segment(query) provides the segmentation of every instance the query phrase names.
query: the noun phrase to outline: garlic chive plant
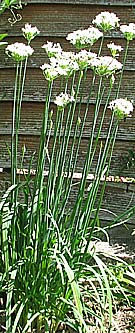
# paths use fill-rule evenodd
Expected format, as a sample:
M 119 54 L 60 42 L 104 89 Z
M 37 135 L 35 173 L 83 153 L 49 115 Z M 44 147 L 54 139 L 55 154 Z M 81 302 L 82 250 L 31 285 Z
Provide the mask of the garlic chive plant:
M 67 39 L 74 47 L 74 52 L 65 52 L 59 43 L 48 42 L 42 46 L 49 58 L 48 62 L 41 65 L 40 67 L 47 85 L 35 177 L 33 183 L 31 181 L 30 172 L 22 184 L 17 178 L 18 156 L 18 137 L 20 124 L 21 110 L 28 57 L 32 55 L 34 51 L 29 44 L 39 34 L 39 30 L 27 23 L 22 31 L 28 45 L 17 43 L 8 46 L 5 51 L 16 63 L 16 77 L 15 81 L 11 144 L 11 187 L 3 197 L 0 207 L 1 213 L 1 260 L 3 269 L 0 273 L 1 290 L 6 294 L 6 332 L 8 333 L 44 331 L 50 333 L 58 332 L 63 326 L 63 331 L 71 327 L 74 331 L 82 333 L 89 332 L 91 325 L 103 332 L 111 330 L 113 311 L 113 301 L 118 295 L 128 301 L 129 295 L 134 298 L 132 291 L 128 289 L 128 284 L 124 289 L 114 273 L 114 264 L 105 264 L 101 254 L 97 254 L 95 247 L 92 242 L 102 231 L 106 236 L 106 231 L 100 227 L 99 218 L 99 213 L 102 203 L 106 182 L 101 182 L 102 178 L 108 174 L 117 133 L 121 121 L 131 116 L 133 111 L 133 104 L 125 96 L 120 97 L 122 78 L 130 40 L 135 37 L 133 24 L 120 29 L 127 41 L 123 63 L 118 61 L 119 52 L 123 51 L 122 47 L 113 43 L 108 44 L 111 54 L 110 56 L 103 56 L 102 51 L 105 41 L 104 34 L 113 29 L 119 29 L 120 20 L 114 13 L 104 12 L 96 16 L 92 22 L 96 27 L 91 24 L 88 29 L 80 30 L 68 34 Z M 82 176 L 78 183 L 74 183 L 74 174 L 78 166 L 79 155 L 88 112 L 92 114 L 92 123 L 89 129 L 89 136 L 82 168 Z M 111 111 L 110 119 L 104 140 L 102 136 L 104 120 L 109 108 Z M 99 50 L 96 55 L 91 49 L 96 40 L 100 40 Z M 78 186 L 74 203 L 70 204 L 70 199 L 76 185 Z M 87 184 L 88 175 L 94 171 L 94 176 L 88 188 Z M 53 90 L 56 82 L 58 94 Z M 122 262 L 125 268 L 130 271 L 126 264 Z M 44 181 L 44 173 L 48 175 Z M 86 96 L 84 101 L 84 91 Z
M 90 47 L 101 37 L 103 36 L 103 33 L 99 30 L 96 28 L 92 26 L 91 26 L 87 29 L 74 31 L 73 33 L 69 33 L 67 37 L 65 38 L 77 48 L 80 49 Z
M 135 37 L 135 24 L 133 23 L 129 23 L 129 25 L 121 25 L 120 27 L 120 31 L 122 32 L 124 36 L 128 41 L 132 41 Z
M 114 58 L 119 56 L 119 52 L 120 52 L 124 49 L 119 45 L 117 45 L 113 43 L 109 43 L 108 45 L 107 43 L 108 50 L 109 48 L 112 56 L 113 58 L 114 56 Z
M 119 27 L 119 22 L 120 20 L 115 13 L 107 12 L 107 11 L 105 12 L 101 12 L 101 13 L 97 15 L 95 19 L 93 19 L 92 23 L 94 24 L 100 29 L 104 32 L 107 32 L 108 31 L 116 28 Z
M 118 98 L 120 99 L 118 99 L 111 101 L 109 106 L 107 107 L 109 108 L 113 111 L 119 120 L 129 117 L 133 116 L 132 115 L 133 109 L 133 105 L 131 101 L 129 101 L 126 99 Z
M 14 186 L 17 182 L 16 176 L 17 166 L 17 162 L 18 142 L 18 135 L 20 120 L 20 114 L 22 101 L 24 85 L 26 71 L 26 67 L 24 67 L 24 72 L 23 69 L 23 60 L 27 61 L 28 57 L 35 51 L 28 45 L 23 44 L 25 43 L 19 43 L 17 42 L 15 43 L 7 46 L 6 51 L 7 55 L 15 60 L 16 64 L 16 75 L 14 93 L 14 103 L 12 119 L 12 139 L 11 144 L 12 142 L 11 149 L 11 182 Z
M 16 269 L 13 274 L 9 272 L 9 265 L 14 265 L 17 259 L 16 242 L 16 237 L 15 230 L 18 219 L 17 214 L 18 205 L 17 201 L 18 193 L 17 183 L 18 183 L 17 177 L 18 157 L 18 139 L 20 123 L 21 109 L 24 89 L 26 74 L 26 69 L 27 65 L 28 57 L 32 55 L 34 51 L 32 47 L 23 43 L 15 43 L 7 46 L 6 50 L 6 54 L 14 60 L 16 64 L 16 74 L 14 90 L 14 99 L 12 117 L 12 122 L 11 145 L 11 188 L 15 189 L 11 193 L 11 206 L 12 206 L 10 216 L 12 220 L 12 228 L 10 237 L 11 239 L 11 245 L 8 254 L 7 251 L 7 247 L 8 245 L 3 248 L 4 253 L 5 267 L 5 271 L 7 275 L 7 279 L 9 279 L 9 284 L 7 288 L 7 292 L 6 315 L 6 329 L 8 333 L 12 331 L 11 325 L 12 327 L 11 314 L 11 308 L 12 294 L 13 290 L 10 287 L 10 276 L 16 277 Z M 11 221 L 7 220 L 6 225 L 8 230 Z M 34 38 L 38 34 L 34 29 Z M 5 233 L 3 228 L 3 241 L 5 238 Z M 30 39 L 25 38 L 28 40 L 28 44 L 30 44 Z M 5 223 L 6 218 L 4 217 L 3 223 Z M 9 213 L 9 209 L 7 205 L 7 210 Z M 8 260 L 10 256 L 11 261 Z M 31 36 L 33 32 L 32 30 Z M 7 235 L 8 238 L 8 232 Z

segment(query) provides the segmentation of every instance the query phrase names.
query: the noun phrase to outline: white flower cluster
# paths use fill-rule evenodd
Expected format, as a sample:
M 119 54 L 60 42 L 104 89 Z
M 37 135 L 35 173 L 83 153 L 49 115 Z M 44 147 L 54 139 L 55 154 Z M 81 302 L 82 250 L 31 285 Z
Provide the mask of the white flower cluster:
M 50 81 L 54 80 L 55 79 L 60 76 L 64 76 L 68 77 L 72 75 L 74 71 L 80 70 L 79 69 L 79 67 L 76 60 L 75 61 L 75 57 L 74 53 L 70 52 L 66 52 L 62 51 L 64 52 L 59 53 L 53 57 L 50 58 L 50 64 L 45 64 L 40 67 L 43 71 L 43 73 L 46 79 Z
M 75 101 L 74 96 L 72 96 L 66 93 L 60 93 L 60 95 L 56 96 L 56 98 L 54 102 L 57 106 L 59 108 L 57 109 L 62 109 L 64 108 L 70 103 Z
M 22 28 L 23 34 L 23 35 L 27 40 L 29 44 L 33 38 L 34 39 L 40 32 L 37 28 L 38 27 L 32 27 L 31 24 L 26 23 L 24 28 Z
M 53 44 L 52 42 L 46 41 L 48 42 L 41 47 L 44 48 L 48 56 L 48 57 L 52 57 L 56 55 L 57 55 L 57 54 L 62 52 L 62 49 L 59 43 Z
M 25 43 L 20 43 L 16 42 L 16 43 L 8 45 L 6 49 L 6 54 L 7 52 L 8 56 L 13 57 L 14 60 L 18 62 L 21 61 L 22 61 L 29 56 L 33 54 L 34 50 L 28 45 L 23 44 Z
M 109 43 L 111 44 L 107 44 L 108 49 L 110 49 L 111 53 L 112 56 L 115 57 L 119 56 L 119 51 L 120 53 L 123 49 L 120 45 L 116 45 L 113 43 Z
M 90 62 L 91 67 L 95 72 L 97 74 L 101 76 L 109 76 L 116 72 L 117 70 L 121 70 L 122 68 L 122 64 L 114 58 L 109 56 L 100 56 L 102 57 L 93 58 Z
M 96 16 L 94 20 L 91 22 L 94 24 L 99 28 L 103 30 L 105 32 L 109 30 L 113 29 L 119 26 L 119 22 L 120 20 L 116 15 L 115 13 L 111 13 L 107 11 L 103 12 L 102 12 Z
M 92 26 L 91 26 L 87 29 L 74 31 L 74 32 L 68 34 L 66 38 L 72 44 L 77 48 L 79 49 L 88 47 L 93 45 L 99 38 L 103 36 L 102 32 L 101 32 L 96 28 Z
M 67 52 L 63 51 L 62 53 L 57 54 L 57 57 L 54 57 L 50 58 L 50 61 L 53 66 L 57 66 L 61 68 L 65 71 L 65 76 L 69 76 L 72 75 L 73 72 L 79 70 L 79 67 L 75 58 L 75 54 L 72 52 Z
M 55 67 L 49 64 L 46 63 L 41 66 L 40 67 L 43 72 L 44 76 L 45 76 L 46 80 L 51 81 L 52 81 L 58 77 L 58 76 L 63 75 L 64 75 L 65 72 L 61 70 L 63 69 L 56 67 Z
M 91 60 L 96 57 L 97 57 L 97 54 L 86 50 L 81 50 L 80 52 L 75 55 L 75 58 L 79 66 L 80 70 L 82 70 L 88 67 L 90 63 L 90 59 Z
M 135 37 L 135 24 L 133 23 L 129 23 L 129 25 L 122 25 L 120 26 L 120 30 L 124 35 L 125 38 L 130 41 L 134 39 Z
M 133 106 L 132 102 L 127 100 L 127 99 L 120 98 L 112 101 L 111 101 L 108 108 L 109 108 L 115 112 L 115 114 L 119 120 L 123 119 L 127 117 L 131 117 L 131 112 L 133 112 Z

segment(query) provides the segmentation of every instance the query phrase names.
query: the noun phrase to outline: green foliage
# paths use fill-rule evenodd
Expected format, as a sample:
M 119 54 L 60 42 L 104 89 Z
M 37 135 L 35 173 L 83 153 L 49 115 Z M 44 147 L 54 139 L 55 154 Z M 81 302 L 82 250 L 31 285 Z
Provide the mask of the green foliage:
M 7 38 L 7 34 L 0 34 L 0 47 L 7 44 L 7 42 L 2 42 L 2 41 L 6 36 Z
M 22 18 L 23 17 L 19 14 L 18 13 L 16 14 L 14 10 L 22 9 L 22 1 L 20 0 L 2 0 L 1 4 L 0 5 L 0 14 L 3 14 L 6 10 L 10 10 L 10 11 L 12 14 L 12 18 L 9 18 L 8 20 L 11 25 L 15 24 L 16 22 L 21 20 Z
M 15 8 L 21 9 L 22 8 L 21 1 L 19 0 L 3 0 L 1 4 L 0 5 L 0 14 L 1 14 L 7 9 L 11 9 L 9 8 L 15 6 Z
M 122 162 L 123 166 L 122 170 L 127 169 L 132 169 L 130 168 L 135 167 L 135 152 L 133 150 L 129 149 L 128 151 L 128 155 L 123 157 L 123 161 Z

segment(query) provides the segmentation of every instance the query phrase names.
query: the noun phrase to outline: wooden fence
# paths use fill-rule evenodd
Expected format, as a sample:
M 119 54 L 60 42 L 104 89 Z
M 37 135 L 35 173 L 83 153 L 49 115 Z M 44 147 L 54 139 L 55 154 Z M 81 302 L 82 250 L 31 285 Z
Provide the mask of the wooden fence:
M 135 22 L 135 1 L 104 0 L 94 1 L 89 0 L 47 1 L 28 0 L 26 6 L 20 11 L 14 11 L 22 15 L 22 19 L 11 26 L 7 19 L 11 16 L 10 10 L 5 12 L 0 16 L 0 33 L 8 33 L 7 43 L 13 43 L 17 41 L 23 41 L 21 29 L 27 22 L 37 26 L 41 33 L 32 43 L 32 46 L 35 50 L 34 54 L 29 61 L 28 68 L 28 72 L 24 94 L 19 141 L 20 153 L 21 157 L 21 149 L 25 143 L 27 149 L 25 157 L 25 167 L 27 168 L 31 156 L 35 151 L 35 161 L 38 150 L 39 139 L 45 95 L 45 81 L 39 67 L 46 61 L 46 56 L 44 50 L 40 47 L 47 41 L 60 42 L 64 50 L 74 50 L 65 38 L 68 33 L 78 29 L 88 27 L 95 16 L 102 11 L 110 11 L 116 13 L 124 25 L 130 22 Z M 7 148 L 10 144 L 11 124 L 15 70 L 13 62 L 4 53 L 4 49 L 0 49 L 0 166 L 1 170 L 0 177 L 0 193 L 2 194 L 10 181 L 10 160 Z M 135 168 L 134 164 L 128 171 L 124 162 L 130 148 L 135 153 L 135 111 L 132 117 L 126 121 L 122 121 L 119 129 L 110 169 L 110 175 L 115 176 L 134 177 Z M 126 209 L 135 205 L 135 185 L 129 183 L 112 181 L 107 183 L 101 215 L 104 224 L 113 218 L 114 214 L 119 214 L 125 211 Z M 121 96 L 127 96 L 130 100 L 135 100 L 135 43 L 133 40 L 130 45 L 121 91 Z M 133 215 L 124 226 L 120 226 L 119 230 L 114 228 L 111 234 L 113 239 L 124 242 L 133 244 L 134 239 L 131 235 L 132 229 L 135 228 L 135 221 Z M 76 172 L 81 172 L 84 158 L 87 147 L 89 134 L 89 129 L 92 123 L 91 113 L 89 113 L 87 119 L 82 142 L 79 154 Z M 115 40 L 120 45 L 125 46 L 125 40 L 119 32 L 114 32 L 106 36 L 106 42 Z M 104 123 L 104 130 L 100 139 L 105 140 L 106 134 L 106 130 L 110 115 L 109 110 Z M 83 96 L 83 101 L 82 116 L 84 111 L 87 98 L 87 88 Z M 93 95 L 91 103 L 91 110 L 94 110 L 95 95 Z M 58 92 L 58 88 L 56 84 L 54 95 Z M 94 160 L 93 167 L 93 173 L 96 162 Z M 96 51 L 98 47 L 98 42 L 94 49 Z M 89 79 L 85 84 L 89 87 Z M 95 85 L 95 92 L 97 88 Z

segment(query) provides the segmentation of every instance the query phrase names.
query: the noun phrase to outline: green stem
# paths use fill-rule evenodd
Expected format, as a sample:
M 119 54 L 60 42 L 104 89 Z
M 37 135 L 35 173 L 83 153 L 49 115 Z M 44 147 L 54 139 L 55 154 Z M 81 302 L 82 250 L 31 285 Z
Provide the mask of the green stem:
M 107 144 L 104 150 L 104 151 L 106 150 L 105 157 L 105 159 L 103 159 L 103 164 L 101 160 L 101 172 L 104 168 L 104 167 L 108 153 L 110 145 L 111 145 L 111 147 L 109 159 L 108 164 L 108 168 L 107 173 L 109 170 L 112 157 L 113 149 L 114 151 L 114 146 L 116 139 L 118 128 L 118 123 L 117 121 L 113 130 L 113 132 L 110 138 L 110 142 Z M 97 219 L 98 215 L 103 199 L 105 189 L 106 185 L 106 179 L 103 184 L 103 186 L 100 195 L 97 208 L 96 211 L 96 213 L 93 220 L 90 233 L 88 239 L 88 240 L 86 244 L 84 252 L 87 252 L 88 247 L 92 237 L 93 232 Z M 101 176 L 97 185 L 98 185 L 96 191 L 96 195 L 97 197 L 97 192 L 99 188 L 100 180 Z M 87 210 L 87 214 L 89 214 L 89 218 L 86 220 L 90 219 L 91 211 L 89 207 L 89 213 Z M 96 186 L 94 183 L 94 187 L 96 188 Z M 95 201 L 96 200 L 94 200 L 93 205 Z M 113 120 L 113 117 L 112 118 Z M 108 137 L 109 139 L 109 136 Z M 107 148 L 107 151 L 106 149 Z M 104 154 L 103 155 L 104 157 Z
M 104 34 L 101 39 L 100 48 L 99 46 L 98 56 L 100 56 L 102 50 L 104 39 Z
M 55 153 L 57 153 L 57 145 L 59 150 L 60 141 L 62 134 L 62 130 L 64 115 L 64 111 L 66 110 L 60 110 L 57 108 L 56 114 L 56 118 L 54 132 L 53 146 L 52 148 L 51 159 L 49 167 L 49 171 L 47 185 L 47 193 L 48 209 L 52 206 L 54 198 L 54 192 L 55 184 L 57 176 L 57 171 L 56 164 L 54 160 Z M 64 93 L 66 93 L 68 85 L 68 80 L 67 78 L 65 86 Z
M 20 107 L 19 109 L 20 103 L 20 98 L 22 97 L 20 97 L 22 86 L 21 87 L 22 75 L 22 60 L 19 67 L 18 83 L 17 86 L 18 86 L 16 106 L 15 124 L 16 129 L 15 130 L 15 162 L 16 170 L 17 172 L 18 162 L 18 135 L 20 123 Z M 17 198 L 17 188 L 15 191 L 16 197 L 15 202 Z
M 99 83 L 98 89 L 96 102 L 93 121 L 92 127 L 91 134 L 88 147 L 85 161 L 82 174 L 82 179 L 81 179 L 77 197 L 75 205 L 75 209 L 73 211 L 71 221 L 72 219 L 72 225 L 74 225 L 75 219 L 77 215 L 79 219 L 79 213 L 81 208 L 83 195 L 86 182 L 87 176 L 89 170 L 89 166 L 91 157 L 91 153 L 92 149 L 94 136 L 96 123 L 98 115 L 99 109 L 99 105 L 101 102 L 101 92 L 102 82 L 102 78 L 101 76 Z M 76 230 L 77 232 L 79 220 L 77 218 L 78 222 L 76 224 Z M 93 78 L 93 81 L 95 81 L 95 75 Z
M 79 91 L 82 78 L 83 72 L 81 71 L 78 79 L 75 96 L 75 101 L 72 108 L 71 109 L 71 117 L 69 123 L 66 123 L 67 131 L 65 127 L 64 142 L 64 143 L 62 151 L 60 155 L 60 159 L 61 165 L 59 166 L 58 175 L 58 180 L 57 187 L 55 195 L 56 199 L 54 204 L 53 215 L 54 217 L 55 208 L 57 207 L 61 194 L 62 187 L 64 179 L 65 165 L 65 163 L 67 155 L 66 156 L 68 146 L 71 133 L 72 126 L 74 117 L 75 109 L 76 109 L 77 99 Z
M 113 114 L 111 119 L 109 128 L 107 136 L 105 143 L 104 149 L 102 155 L 102 157 L 99 156 L 99 157 L 95 174 L 95 180 L 94 180 L 91 188 L 89 193 L 86 205 L 84 209 L 84 211 L 86 218 L 84 218 L 85 222 L 83 230 L 86 230 L 88 223 L 90 219 L 90 216 L 92 212 L 97 195 L 98 190 L 101 179 L 102 173 L 104 169 L 111 143 L 114 136 L 115 128 L 114 129 L 111 135 L 112 125 L 113 127 L 114 114 Z
M 121 86 L 123 75 L 123 74 L 125 67 L 127 57 L 129 45 L 129 40 L 127 40 L 125 52 L 124 56 L 123 65 L 120 75 L 118 86 L 116 96 L 116 100 L 118 98 Z
M 37 164 L 36 174 L 34 188 L 32 201 L 31 205 L 30 226 L 30 237 L 32 237 L 33 238 L 29 240 L 31 241 L 33 239 L 35 249 L 34 254 L 34 258 L 35 262 L 37 260 L 38 250 L 38 237 L 40 228 L 41 216 L 40 207 L 40 203 L 42 192 L 43 183 L 44 175 L 44 170 L 46 151 L 47 127 L 48 119 L 48 115 L 51 97 L 53 82 L 54 81 L 49 81 L 48 84 L 47 94 L 46 99 L 44 112 L 43 117 L 41 135 L 40 142 L 38 159 Z M 33 210 L 36 210 L 36 221 L 34 221 L 34 217 Z M 32 235 L 33 231 L 33 227 L 34 229 L 35 235 L 34 240 Z
M 16 157 L 15 140 L 15 129 L 16 113 L 16 106 L 17 90 L 18 81 L 19 69 L 19 63 L 17 63 L 16 70 L 15 86 L 14 89 L 14 102 L 13 106 L 12 121 L 12 125 L 11 142 L 11 184 L 14 185 L 16 184 Z
M 73 178 L 73 174 L 75 169 L 78 155 L 78 153 L 77 148 L 75 154 L 74 153 L 74 147 L 76 142 L 78 130 L 78 119 L 80 115 L 81 111 L 82 100 L 84 88 L 84 85 L 86 80 L 87 68 L 84 71 L 84 73 L 82 81 L 82 87 L 80 93 L 80 99 L 78 108 L 78 112 L 73 136 L 72 144 L 70 150 L 70 154 L 68 160 L 69 160 L 67 170 L 67 174 L 65 178 L 65 189 L 62 198 L 62 200 L 59 215 L 58 225 L 60 224 L 60 220 L 61 220 L 64 214 L 65 210 L 66 204 L 68 201 L 69 196 Z M 80 133 L 79 134 L 78 141 L 79 141 L 77 145 L 78 150 L 79 150 L 80 142 L 81 142 Z M 73 159 L 74 156 L 74 161 Z M 73 167 L 72 165 L 73 162 Z
M 80 145 L 84 128 L 85 123 L 86 121 L 87 115 L 89 108 L 89 104 L 91 95 L 95 80 L 95 75 L 94 75 L 88 97 L 85 111 L 83 120 L 81 125 L 80 126 L 81 128 L 78 135 L 77 136 L 78 130 L 78 119 L 80 115 L 82 102 L 83 92 L 85 80 L 86 80 L 87 68 L 86 68 L 84 72 L 82 89 L 81 92 L 80 100 L 79 104 L 77 117 L 76 121 L 75 128 L 73 136 L 73 139 L 70 151 L 69 161 L 67 175 L 66 181 L 64 194 L 63 197 L 63 201 L 61 209 L 59 216 L 59 221 L 60 221 L 64 213 L 64 210 L 68 201 L 69 196 L 72 184 L 73 177 L 73 173 L 74 173 L 77 161 Z M 73 165 L 72 169 L 71 170 L 72 159 L 73 161 Z M 76 150 L 74 151 L 75 144 L 76 143 Z M 76 142 L 76 140 L 77 139 L 78 140 L 77 143 Z M 74 152 L 74 155 L 73 157 L 73 154 Z M 73 158 L 74 156 L 74 160 L 73 159 Z
M 40 192 L 41 192 L 43 181 L 44 164 L 45 160 L 46 150 L 46 137 L 47 129 L 48 115 L 50 103 L 51 96 L 53 83 L 52 81 L 50 82 L 49 80 L 48 87 L 46 98 L 45 107 L 43 117 L 41 134 L 39 150 L 37 165 L 36 174 L 36 184 L 35 188 L 37 189 L 37 186 Z

